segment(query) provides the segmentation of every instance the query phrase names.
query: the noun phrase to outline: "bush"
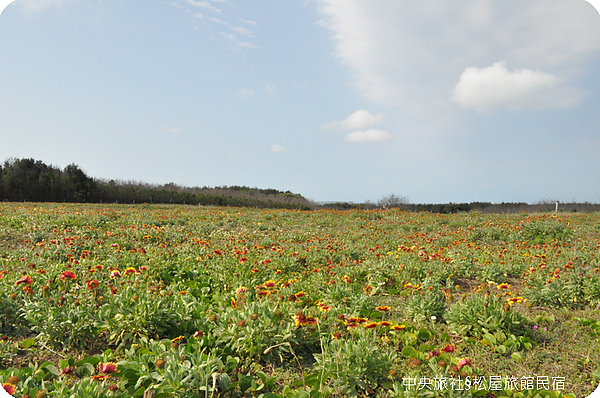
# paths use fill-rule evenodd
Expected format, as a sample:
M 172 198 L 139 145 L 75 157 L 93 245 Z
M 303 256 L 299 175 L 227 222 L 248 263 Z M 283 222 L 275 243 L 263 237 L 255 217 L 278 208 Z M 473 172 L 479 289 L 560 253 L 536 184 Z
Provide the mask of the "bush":
M 522 335 L 524 334 L 528 322 L 526 318 L 505 303 L 501 296 L 490 296 L 472 295 L 464 300 L 454 303 L 449 309 L 446 314 L 446 320 L 451 330 L 456 333 L 479 337 L 484 334 L 499 331 L 509 334 Z

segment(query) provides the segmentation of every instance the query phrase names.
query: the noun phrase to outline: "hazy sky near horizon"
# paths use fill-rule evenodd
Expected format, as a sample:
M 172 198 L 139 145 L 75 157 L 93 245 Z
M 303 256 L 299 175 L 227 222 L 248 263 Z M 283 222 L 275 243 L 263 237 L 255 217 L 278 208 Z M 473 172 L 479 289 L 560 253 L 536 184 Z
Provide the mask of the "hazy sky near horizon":
M 243 0 L 0 0 L 0 161 L 12 158 L 34 158 L 61 168 L 75 162 L 91 177 L 196 186 L 242 185 L 291 191 L 317 201 L 375 201 L 389 193 L 408 197 L 411 203 L 491 201 L 506 202 L 551 200 L 600 202 L 600 15 L 586 0 L 440 0 L 436 1 L 342 0 L 253 1 Z

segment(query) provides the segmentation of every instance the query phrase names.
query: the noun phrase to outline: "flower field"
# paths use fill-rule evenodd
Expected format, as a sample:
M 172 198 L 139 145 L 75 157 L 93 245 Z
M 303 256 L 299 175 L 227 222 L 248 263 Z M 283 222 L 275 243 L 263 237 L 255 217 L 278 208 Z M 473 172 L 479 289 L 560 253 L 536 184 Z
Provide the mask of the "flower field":
M 0 383 L 14 397 L 292 397 L 586 397 L 600 384 L 600 215 L 596 213 L 540 213 L 507 215 L 406 213 L 397 210 L 299 211 L 186 206 L 0 203 Z

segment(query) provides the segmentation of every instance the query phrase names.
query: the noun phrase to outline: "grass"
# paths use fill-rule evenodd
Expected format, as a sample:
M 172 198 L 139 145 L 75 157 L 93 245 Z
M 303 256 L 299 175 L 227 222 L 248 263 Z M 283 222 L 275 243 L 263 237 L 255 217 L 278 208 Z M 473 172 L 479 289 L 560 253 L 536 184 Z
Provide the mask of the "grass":
M 93 397 L 188 397 L 225 396 L 230 397 L 427 396 L 427 389 L 406 391 L 406 380 L 507 377 L 541 377 L 564 381 L 564 388 L 510 390 L 484 389 L 476 393 L 495 397 L 548 395 L 586 397 L 600 382 L 600 217 L 599 213 L 488 215 L 473 213 L 446 215 L 401 212 L 397 210 L 298 211 L 163 205 L 93 205 L 1 203 L 0 208 L 0 336 L 0 382 L 14 384 L 16 397 L 42 395 L 65 397 L 75 394 Z M 439 396 L 467 396 L 472 392 L 446 391 L 435 391 Z M 101 363 L 117 363 L 117 372 L 107 374 Z

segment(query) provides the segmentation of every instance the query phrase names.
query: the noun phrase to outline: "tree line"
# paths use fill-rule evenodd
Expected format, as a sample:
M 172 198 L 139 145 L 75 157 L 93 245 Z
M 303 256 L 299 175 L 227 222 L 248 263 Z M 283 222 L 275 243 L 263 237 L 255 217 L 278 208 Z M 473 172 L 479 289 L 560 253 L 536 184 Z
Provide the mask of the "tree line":
M 271 189 L 262 189 L 236 186 L 232 187 L 202 188 L 197 187 L 193 188 L 182 187 L 172 183 L 161 185 L 154 185 L 137 182 L 108 181 L 95 179 L 86 175 L 78 165 L 70 164 L 62 169 L 33 159 L 8 159 L 0 167 L 0 200 L 4 201 L 96 203 L 168 203 L 202 205 L 271 208 L 282 208 L 308 210 L 313 204 L 300 195 Z

